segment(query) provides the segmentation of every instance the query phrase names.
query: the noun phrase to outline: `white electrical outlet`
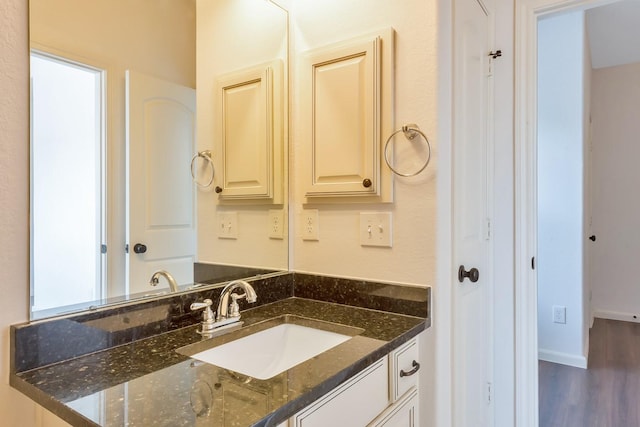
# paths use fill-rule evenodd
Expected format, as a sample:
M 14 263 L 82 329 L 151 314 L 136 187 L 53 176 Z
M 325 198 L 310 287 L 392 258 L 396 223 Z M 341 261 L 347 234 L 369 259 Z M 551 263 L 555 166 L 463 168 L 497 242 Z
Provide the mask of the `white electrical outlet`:
M 566 307 L 564 306 L 553 306 L 553 322 L 556 323 L 562 324 L 566 324 Z
M 217 232 L 218 238 L 225 239 L 238 239 L 238 229 L 237 212 L 220 212 L 217 216 L 217 225 L 218 223 Z
M 305 240 L 315 241 L 319 240 L 319 235 L 318 228 L 319 224 L 318 215 L 318 210 L 303 210 L 301 217 L 301 228 L 302 239 Z
M 385 212 L 381 213 L 360 213 L 360 244 L 363 246 L 371 246 L 392 247 L 392 214 L 389 212 Z
M 284 210 L 269 210 L 268 217 L 268 237 L 274 239 L 284 239 Z

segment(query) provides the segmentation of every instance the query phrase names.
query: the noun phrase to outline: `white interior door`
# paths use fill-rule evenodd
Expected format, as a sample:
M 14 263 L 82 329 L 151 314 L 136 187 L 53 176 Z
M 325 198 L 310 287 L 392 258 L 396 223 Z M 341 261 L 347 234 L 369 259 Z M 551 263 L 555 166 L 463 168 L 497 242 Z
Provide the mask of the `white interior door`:
M 127 95 L 127 149 L 128 153 L 127 172 L 128 191 L 127 202 L 127 239 L 129 250 L 127 257 L 127 273 L 129 292 L 134 293 L 152 291 L 148 283 L 151 276 L 156 270 L 168 270 L 179 284 L 192 283 L 196 248 L 195 233 L 195 191 L 190 172 L 190 162 L 195 149 L 195 90 L 131 71 L 127 71 L 126 91 Z M 167 287 L 167 283 L 161 279 L 160 286 Z
M 488 426 L 492 424 L 491 397 L 492 372 L 491 367 L 493 341 L 492 326 L 491 275 L 490 268 L 491 252 L 490 237 L 489 146 L 489 87 L 491 59 L 489 46 L 491 18 L 485 5 L 476 0 L 456 0 L 454 4 L 454 117 L 453 168 L 454 190 L 453 201 L 454 265 L 456 269 L 453 281 L 453 426 Z M 458 278 L 458 269 L 461 265 L 470 277 Z

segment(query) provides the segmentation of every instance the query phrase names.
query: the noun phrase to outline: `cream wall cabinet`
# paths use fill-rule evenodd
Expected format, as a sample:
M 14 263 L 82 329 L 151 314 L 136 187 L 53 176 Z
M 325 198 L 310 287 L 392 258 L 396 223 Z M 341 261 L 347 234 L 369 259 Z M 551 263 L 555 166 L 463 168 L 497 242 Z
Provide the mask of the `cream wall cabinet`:
M 303 139 L 309 171 L 305 194 L 309 202 L 317 201 L 325 202 L 327 198 L 368 201 L 392 201 L 392 176 L 382 159 L 382 145 L 384 137 L 393 131 L 393 29 L 388 29 L 371 35 L 307 52 L 303 57 L 301 69 L 302 91 L 301 100 Z
M 269 63 L 221 76 L 217 79 L 218 138 L 214 155 L 216 159 L 216 190 L 220 203 L 240 200 L 260 201 L 264 203 L 282 203 L 283 195 L 283 156 L 282 63 L 277 60 Z

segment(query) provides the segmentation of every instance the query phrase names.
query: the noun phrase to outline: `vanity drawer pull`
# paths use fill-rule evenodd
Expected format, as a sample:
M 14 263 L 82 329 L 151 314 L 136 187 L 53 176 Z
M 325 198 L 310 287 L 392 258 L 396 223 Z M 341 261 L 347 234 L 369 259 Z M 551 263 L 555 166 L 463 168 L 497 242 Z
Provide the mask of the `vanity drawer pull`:
M 403 371 L 405 370 L 400 370 L 399 375 L 401 377 L 410 376 L 414 374 L 420 369 L 420 365 L 417 361 L 413 360 L 412 365 L 413 367 L 414 368 L 407 372 Z

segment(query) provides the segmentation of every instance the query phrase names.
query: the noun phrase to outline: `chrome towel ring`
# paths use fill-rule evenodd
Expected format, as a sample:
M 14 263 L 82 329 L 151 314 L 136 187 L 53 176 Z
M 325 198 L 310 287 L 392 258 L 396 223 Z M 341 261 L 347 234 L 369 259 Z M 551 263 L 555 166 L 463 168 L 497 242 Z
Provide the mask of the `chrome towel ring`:
M 196 155 L 194 155 L 191 161 L 191 175 L 194 181 L 198 187 L 205 188 L 209 187 L 213 182 L 215 173 L 213 160 L 212 159 L 212 155 L 210 150 L 203 151 L 199 151 Z M 206 184 L 201 184 L 196 178 L 196 173 L 194 169 L 195 160 L 199 157 L 203 158 L 210 166 L 211 172 L 210 178 Z
M 385 162 L 392 172 L 400 176 L 407 177 L 415 176 L 424 170 L 430 162 L 431 154 L 431 149 L 429 141 L 426 135 L 420 130 L 416 124 L 408 124 L 402 126 L 402 128 L 395 131 L 388 137 L 384 147 L 384 154 Z M 403 173 L 398 171 L 391 165 L 388 154 L 388 150 L 389 144 L 393 137 L 402 131 L 404 135 L 409 141 L 414 142 L 419 134 L 425 141 L 428 151 L 428 155 L 425 163 L 416 171 L 412 173 Z

